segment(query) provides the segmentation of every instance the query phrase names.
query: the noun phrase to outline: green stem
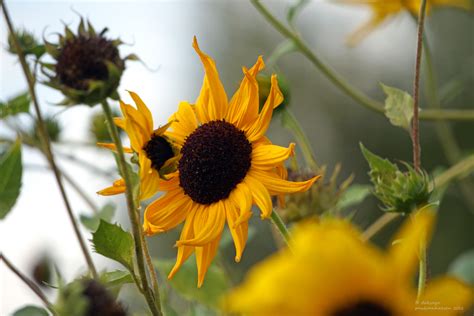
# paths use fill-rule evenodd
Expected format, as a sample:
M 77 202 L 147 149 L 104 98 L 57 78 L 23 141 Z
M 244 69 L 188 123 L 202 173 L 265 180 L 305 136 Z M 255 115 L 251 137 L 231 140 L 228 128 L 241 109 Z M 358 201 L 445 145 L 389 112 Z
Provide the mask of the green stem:
M 133 187 L 130 175 L 126 164 L 124 152 L 121 140 L 117 128 L 114 123 L 112 113 L 108 103 L 105 99 L 102 103 L 102 107 L 104 111 L 108 125 L 109 132 L 116 146 L 118 167 L 126 185 L 126 196 L 128 213 L 131 224 L 135 247 L 135 252 L 137 264 L 138 272 L 141 280 L 145 298 L 151 311 L 154 316 L 161 316 L 162 312 L 157 307 L 158 304 L 155 301 L 154 294 L 149 286 L 145 268 L 144 251 L 144 246 L 142 242 L 141 231 L 141 226 L 139 220 L 139 215 L 137 211 L 137 206 L 133 194 Z
M 290 247 L 290 243 L 291 236 L 289 231 L 281 218 L 278 213 L 274 210 L 273 210 L 271 214 L 271 220 L 274 225 L 281 235 L 287 246 Z
M 320 170 L 314 156 L 314 152 L 310 143 L 301 125 L 291 111 L 285 107 L 281 108 L 282 121 L 283 125 L 290 130 L 293 134 L 300 147 L 304 157 L 311 170 L 316 171 Z
M 36 284 L 17 269 L 4 255 L 0 253 L 0 261 L 4 261 L 6 266 L 25 283 L 40 299 L 45 305 L 50 312 L 54 315 L 58 315 L 54 308 L 53 304 L 48 300 L 46 296 Z
M 399 217 L 399 213 L 385 213 L 385 214 L 381 216 L 366 229 L 362 234 L 362 239 L 365 240 L 369 240 L 390 223 L 394 220 Z
M 147 242 L 145 238 L 145 236 L 142 232 L 141 237 L 142 235 L 142 241 L 144 248 L 144 252 L 147 265 L 149 270 L 155 297 L 155 304 L 157 305 L 157 309 L 161 311 L 161 305 L 160 294 L 157 275 L 150 255 Z
M 427 0 L 422 0 L 420 6 L 419 11 L 416 54 L 415 65 L 415 75 L 413 87 L 414 111 L 412 122 L 412 133 L 413 151 L 414 169 L 419 170 L 421 166 L 421 159 L 420 161 L 421 150 L 419 140 L 419 108 L 418 104 L 419 100 L 419 90 L 420 72 L 423 47 L 423 34 Z M 418 299 L 424 291 L 426 280 L 427 261 L 426 254 L 426 245 L 423 240 L 420 244 L 419 269 L 418 284 Z
M 434 183 L 435 187 L 439 188 L 447 184 L 453 180 L 457 178 L 462 178 L 468 174 L 474 172 L 474 154 L 472 154 L 451 167 L 438 176 L 434 179 Z
M 363 106 L 375 112 L 383 115 L 385 112 L 383 104 L 369 97 L 349 84 L 348 82 L 322 61 L 307 45 L 300 37 L 299 35 L 287 27 L 271 14 L 267 8 L 257 0 L 250 0 L 256 8 L 269 22 L 275 29 L 288 39 L 292 40 L 300 52 L 336 86 L 343 91 L 353 99 Z M 427 109 L 419 112 L 419 118 L 422 120 L 443 120 L 466 121 L 474 121 L 474 110 L 442 109 Z
M 1 4 L 9 32 L 13 40 L 14 46 L 27 81 L 29 93 L 37 115 L 39 137 L 42 149 L 52 170 L 59 188 L 69 218 L 83 254 L 90 271 L 95 279 L 97 279 L 98 275 L 95 267 L 84 240 L 82 236 L 75 218 L 63 184 L 61 175 L 56 163 L 47 131 L 39 105 L 35 89 L 35 80 L 26 61 L 25 55 L 21 47 L 5 4 L 3 0 L 1 0 L 0 3 Z

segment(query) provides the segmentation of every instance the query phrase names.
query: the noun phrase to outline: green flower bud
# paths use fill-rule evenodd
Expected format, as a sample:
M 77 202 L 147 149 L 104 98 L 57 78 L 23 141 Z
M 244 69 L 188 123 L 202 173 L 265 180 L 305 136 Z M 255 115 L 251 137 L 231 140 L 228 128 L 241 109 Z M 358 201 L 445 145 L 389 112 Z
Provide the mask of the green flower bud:
M 135 55 L 130 55 L 124 58 L 120 58 L 118 47 L 122 42 L 118 40 L 112 40 L 105 37 L 106 28 L 97 34 L 90 22 L 85 26 L 82 18 L 76 35 L 66 25 L 64 34 L 59 36 L 59 42 L 55 44 L 45 41 L 46 51 L 55 59 L 56 63 L 42 63 L 42 71 L 49 79 L 45 84 L 62 92 L 66 99 L 59 104 L 66 105 L 84 104 L 94 106 L 109 97 L 115 99 L 119 98 L 117 91 L 125 65 L 126 60 L 138 59 Z
M 383 204 L 384 211 L 388 212 L 409 213 L 429 203 L 429 200 L 432 192 L 430 189 L 430 182 L 428 174 L 423 170 L 415 170 L 412 166 L 407 163 L 403 163 L 406 168 L 405 172 L 400 171 L 397 165 L 372 153 L 361 144 L 361 149 L 371 169 L 369 173 L 371 181 L 374 186 L 374 194 Z
M 33 34 L 25 30 L 17 30 L 15 33 L 17 39 L 18 39 L 21 49 L 25 55 L 34 55 L 38 58 L 45 53 L 45 45 L 40 45 L 36 38 L 35 38 Z M 8 51 L 13 54 L 17 54 L 16 47 L 14 42 L 13 37 L 10 33 L 8 39 Z

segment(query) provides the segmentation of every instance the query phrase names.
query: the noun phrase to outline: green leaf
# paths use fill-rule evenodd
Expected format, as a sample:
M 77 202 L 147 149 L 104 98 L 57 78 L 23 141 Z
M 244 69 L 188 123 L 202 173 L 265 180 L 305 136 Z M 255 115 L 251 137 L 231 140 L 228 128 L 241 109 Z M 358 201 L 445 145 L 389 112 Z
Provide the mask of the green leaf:
M 363 154 L 371 169 L 371 172 L 376 172 L 384 174 L 390 174 L 395 172 L 399 169 L 398 168 L 397 166 L 386 159 L 384 159 L 371 152 L 361 143 L 360 142 L 360 147 Z
M 387 97 L 385 101 L 385 114 L 392 124 L 396 126 L 401 127 L 409 131 L 411 128 L 411 122 L 413 115 L 414 103 L 413 99 L 410 94 L 402 90 L 384 85 L 385 84 L 380 84 Z
M 20 113 L 24 113 L 29 112 L 30 100 L 30 98 L 28 92 L 24 92 L 7 101 L 6 103 L 0 103 L 0 118 L 4 118 L 8 116 L 15 115 Z
M 101 219 L 99 226 L 96 232 L 92 234 L 93 236 L 92 241 L 96 252 L 116 261 L 124 265 L 128 269 L 132 271 L 133 269 L 133 263 L 134 243 L 132 235 L 124 230 L 116 224 L 111 224 Z
M 18 139 L 5 154 L 0 157 L 0 219 L 3 219 L 8 213 L 14 205 L 20 193 L 22 174 L 22 167 L 21 144 Z
M 455 261 L 450 265 L 448 269 L 449 273 L 459 278 L 474 287 L 474 248 L 464 253 L 455 259 Z
M 119 270 L 114 271 L 106 272 L 101 275 L 100 278 L 101 281 L 115 298 L 118 296 L 121 289 L 124 284 L 134 283 L 134 281 L 130 273 L 131 272 Z
M 83 225 L 88 229 L 92 231 L 96 231 L 99 226 L 100 222 L 101 219 L 107 222 L 111 222 L 114 216 L 115 212 L 115 205 L 111 204 L 107 204 L 101 208 L 98 213 L 96 213 L 92 215 L 87 215 L 81 214 L 80 216 L 80 220 Z
M 185 298 L 189 300 L 196 301 L 200 303 L 214 308 L 218 307 L 220 300 L 222 294 L 226 293 L 230 286 L 224 271 L 214 264 L 211 264 L 207 272 L 203 286 L 201 288 L 197 288 L 197 270 L 194 258 L 194 256 L 192 256 L 184 263 L 176 274 L 169 282 L 173 289 Z M 170 272 L 175 263 L 175 260 L 155 260 L 154 263 L 160 273 L 165 276 Z
M 27 305 L 15 311 L 12 316 L 47 316 L 49 315 L 47 311 L 44 308 L 36 306 L 31 305 Z
M 338 202 L 338 208 L 342 209 L 361 203 L 367 196 L 371 194 L 371 186 L 369 185 L 353 184 L 346 190 Z

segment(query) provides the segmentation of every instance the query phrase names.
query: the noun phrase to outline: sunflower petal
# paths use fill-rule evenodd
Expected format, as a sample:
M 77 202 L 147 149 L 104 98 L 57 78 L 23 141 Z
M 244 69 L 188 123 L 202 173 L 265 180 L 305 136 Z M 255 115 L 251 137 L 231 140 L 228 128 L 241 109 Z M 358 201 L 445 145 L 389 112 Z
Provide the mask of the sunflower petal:
M 142 115 L 144 119 L 146 124 L 145 125 L 147 131 L 152 131 L 153 129 L 153 120 L 152 115 L 149 109 L 139 96 L 134 92 L 130 91 L 128 91 L 136 105 L 137 105 L 138 111 Z
M 129 138 L 132 149 L 137 152 L 141 151 L 142 147 L 146 142 L 150 135 L 146 135 L 144 130 L 136 120 L 134 117 L 134 114 L 129 113 L 134 113 L 135 109 L 129 105 L 127 105 L 121 101 L 120 102 L 121 109 L 124 114 L 125 118 L 125 130 Z
M 105 148 L 115 152 L 117 152 L 116 147 L 117 146 L 113 143 L 97 143 L 96 142 L 97 146 Z M 133 153 L 133 150 L 131 148 L 127 147 L 123 147 L 124 152 L 127 153 Z
M 230 101 L 227 116 L 227 121 L 237 126 L 245 126 L 255 121 L 258 118 L 259 102 L 258 83 L 256 79 L 257 74 L 265 67 L 262 56 L 259 56 L 254 66 L 249 70 L 243 67 L 244 77 L 239 88 Z
M 288 148 L 283 147 L 275 145 L 265 145 L 259 146 L 254 148 L 252 152 L 252 159 L 251 157 L 252 166 L 259 169 L 270 170 L 276 167 L 289 158 L 289 157 L 294 155 L 295 144 L 291 143 Z
M 265 103 L 261 112 L 256 120 L 246 129 L 245 129 L 247 137 L 251 143 L 252 142 L 262 137 L 263 137 L 270 123 L 273 113 L 273 109 L 277 107 L 284 100 L 283 95 L 280 90 L 278 86 L 277 76 L 272 74 L 271 81 L 271 87 L 269 95 Z
M 217 252 L 218 246 L 220 240 L 221 234 L 209 243 L 201 247 L 195 247 L 196 257 L 196 261 L 198 273 L 198 283 L 197 285 L 199 289 L 204 281 L 205 276 L 210 265 Z
M 140 152 L 138 156 L 139 157 L 140 171 L 139 169 L 140 177 L 140 199 L 145 200 L 151 197 L 158 192 L 159 188 L 159 180 L 160 180 L 158 172 L 152 167 L 152 162 L 148 158 L 144 152 Z
M 197 113 L 203 117 L 200 117 L 202 123 L 204 123 L 213 120 L 220 120 L 226 117 L 225 116 L 227 111 L 227 96 L 218 74 L 214 60 L 200 50 L 196 37 L 194 37 L 193 44 L 194 49 L 198 54 L 204 67 L 205 73 L 204 81 L 200 96 L 196 102 Z
M 112 186 L 108 187 L 97 192 L 97 194 L 101 195 L 106 196 L 114 195 L 124 193 L 126 189 L 125 182 L 123 179 L 119 179 L 115 181 L 114 181 Z
M 433 314 L 445 316 L 453 316 L 458 314 L 452 311 L 459 310 L 468 310 L 474 302 L 474 291 L 466 284 L 452 277 L 441 277 L 433 280 L 429 282 L 420 300 L 423 302 L 437 302 L 438 305 L 447 308 L 445 312 L 441 311 L 437 311 Z
M 191 105 L 187 102 L 181 102 L 176 113 L 169 118 L 169 122 L 171 122 L 170 128 L 172 131 L 167 130 L 166 135 L 167 135 L 174 140 L 181 146 L 183 145 L 186 138 L 189 135 L 198 127 L 197 119 L 194 111 Z
M 243 222 L 249 219 L 252 215 L 251 209 L 252 205 L 252 194 L 247 186 L 244 182 L 238 184 L 229 197 L 233 203 L 235 207 L 239 208 L 239 214 L 238 218 L 234 221 L 234 225 L 238 225 Z
M 125 120 L 123 118 L 119 117 L 116 117 L 112 120 L 114 120 L 114 124 L 120 128 L 124 130 L 125 130 Z
M 189 257 L 194 251 L 195 247 L 185 245 L 178 247 L 176 263 L 175 264 L 168 276 L 168 279 L 171 279 L 176 273 L 182 265 Z M 190 239 L 194 236 L 193 225 L 195 210 L 191 210 L 187 217 L 180 236 L 180 239 Z
M 235 259 L 236 262 L 240 262 L 241 257 L 245 247 L 248 235 L 248 222 L 246 221 L 239 224 L 236 223 L 239 215 L 237 211 L 233 205 L 227 205 L 226 210 L 226 215 L 229 228 L 234 242 L 236 254 Z
M 261 212 L 261 219 L 269 218 L 272 212 L 272 203 L 270 195 L 268 191 L 262 183 L 256 178 L 250 175 L 250 172 L 244 179 L 243 181 L 248 187 L 251 191 L 254 203 L 260 208 Z
M 176 189 L 176 190 L 168 192 L 163 196 L 152 202 L 146 209 L 144 215 L 144 230 L 147 235 L 150 235 L 167 231 L 172 229 L 185 220 L 189 212 L 191 202 L 189 198 L 186 197 L 181 189 Z
M 312 186 L 314 182 L 320 178 L 320 176 L 316 176 L 306 181 L 297 182 L 289 181 L 282 179 L 275 173 L 270 172 L 251 168 L 248 175 L 251 175 L 257 179 L 273 194 L 290 193 L 303 192 L 307 190 Z
M 204 246 L 217 238 L 222 233 L 225 223 L 226 216 L 225 212 L 224 201 L 219 201 L 210 205 L 202 205 L 196 212 L 194 223 L 194 238 L 186 240 L 180 240 L 175 244 L 178 246 L 184 245 L 195 246 Z

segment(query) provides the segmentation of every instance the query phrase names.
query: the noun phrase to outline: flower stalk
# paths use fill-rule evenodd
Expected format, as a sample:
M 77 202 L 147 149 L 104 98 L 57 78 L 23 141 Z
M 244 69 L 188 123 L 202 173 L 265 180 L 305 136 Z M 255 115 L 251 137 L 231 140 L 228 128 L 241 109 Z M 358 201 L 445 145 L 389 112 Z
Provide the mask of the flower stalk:
M 377 113 L 384 115 L 385 111 L 384 106 L 381 102 L 375 100 L 353 87 L 330 67 L 323 62 L 308 46 L 299 35 L 287 27 L 274 16 L 270 12 L 259 0 L 251 0 L 252 3 L 262 16 L 266 18 L 271 25 L 286 38 L 292 41 L 299 51 L 318 69 L 336 86 L 361 105 Z M 474 110 L 446 109 L 424 109 L 419 115 L 419 119 L 430 121 L 443 121 L 447 120 L 458 121 L 474 121 Z
M 0 0 L 0 2 L 7 25 L 10 34 L 19 60 L 27 81 L 29 93 L 36 112 L 38 127 L 39 138 L 42 147 L 42 151 L 46 157 L 54 174 L 57 183 L 69 218 L 73 227 L 73 229 L 90 271 L 94 279 L 98 279 L 98 275 L 90 254 L 88 250 L 72 211 L 72 209 L 63 184 L 61 175 L 55 161 L 54 155 L 52 151 L 50 141 L 39 105 L 35 89 L 35 80 L 26 61 L 25 55 L 17 38 L 14 28 L 4 1 Z
M 142 234 L 137 207 L 134 197 L 132 185 L 131 177 L 127 168 L 125 159 L 123 146 L 116 126 L 115 126 L 111 109 L 107 101 L 105 100 L 101 103 L 107 121 L 110 134 L 116 146 L 118 160 L 117 158 L 118 167 L 126 185 L 126 193 L 125 191 L 128 213 L 131 223 L 133 236 L 134 238 L 135 250 L 138 272 L 140 276 L 143 293 L 151 311 L 154 316 L 161 316 L 163 312 L 157 307 L 161 304 L 154 302 L 160 298 L 154 297 L 153 292 L 148 283 L 148 281 L 145 267 L 144 252 L 144 247 L 141 236 Z
M 291 235 L 288 229 L 279 215 L 275 210 L 273 210 L 270 217 L 272 222 L 280 234 L 281 234 L 282 238 L 287 246 L 291 249 L 290 244 Z

